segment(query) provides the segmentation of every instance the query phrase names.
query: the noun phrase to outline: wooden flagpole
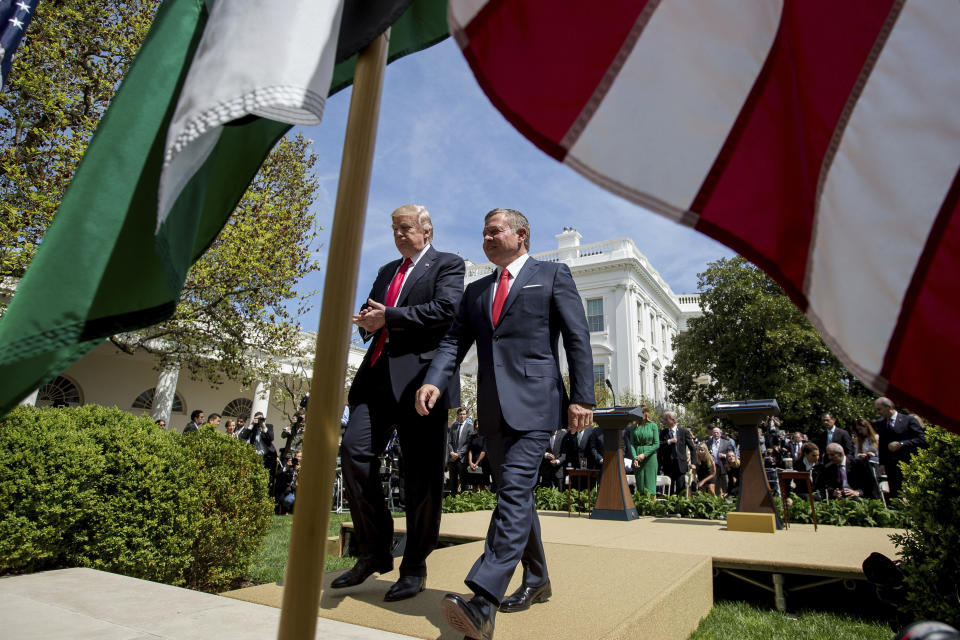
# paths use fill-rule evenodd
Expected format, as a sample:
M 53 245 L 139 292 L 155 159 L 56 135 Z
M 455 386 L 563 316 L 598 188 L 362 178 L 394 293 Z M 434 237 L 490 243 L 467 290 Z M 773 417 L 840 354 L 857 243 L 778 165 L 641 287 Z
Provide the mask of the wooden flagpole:
M 302 468 L 298 479 L 297 498 L 290 543 L 278 636 L 279 640 L 314 640 L 322 585 L 328 527 L 343 400 L 343 390 L 354 301 L 383 82 L 389 39 L 389 29 L 360 52 L 355 72 L 330 243 L 322 305 L 306 421 L 312 427 L 304 432 Z

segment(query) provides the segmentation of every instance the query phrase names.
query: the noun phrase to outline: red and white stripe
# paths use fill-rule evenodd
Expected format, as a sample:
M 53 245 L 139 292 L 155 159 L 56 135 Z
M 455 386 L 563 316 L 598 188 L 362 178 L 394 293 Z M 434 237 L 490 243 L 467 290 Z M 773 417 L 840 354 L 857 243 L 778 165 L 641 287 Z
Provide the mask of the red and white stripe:
M 551 0 L 450 0 L 450 28 L 486 94 L 508 120 L 541 149 L 614 193 L 689 225 L 730 246 L 768 272 L 811 319 L 843 362 L 866 383 L 953 429 L 960 429 L 960 406 L 951 398 L 953 363 L 960 360 L 960 297 L 952 291 L 960 266 L 960 107 L 960 3 L 937 0 L 711 0 L 608 0 L 601 5 Z

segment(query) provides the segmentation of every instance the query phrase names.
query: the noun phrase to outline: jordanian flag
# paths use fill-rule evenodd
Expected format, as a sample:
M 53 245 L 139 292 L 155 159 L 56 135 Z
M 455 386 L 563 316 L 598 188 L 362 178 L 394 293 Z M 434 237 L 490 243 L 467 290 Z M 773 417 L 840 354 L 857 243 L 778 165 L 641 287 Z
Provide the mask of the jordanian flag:
M 446 37 L 445 0 L 348 0 L 288 0 L 282 3 L 266 3 L 255 0 L 168 0 L 160 7 L 151 29 L 89 145 L 57 213 L 0 324 L 0 413 L 5 412 L 42 384 L 85 355 L 109 335 L 148 326 L 171 317 L 188 269 L 215 239 L 275 142 L 294 124 L 318 124 L 327 94 L 351 84 L 357 52 L 391 25 L 390 60 L 437 43 Z
M 611 0 L 601 4 L 547 0 L 450 0 L 450 28 L 487 96 L 513 125 L 542 150 L 612 192 L 717 239 L 764 268 L 808 316 L 840 359 L 866 384 L 955 431 L 960 430 L 960 405 L 954 400 L 954 365 L 960 361 L 960 300 L 956 286 L 960 264 L 960 3 L 931 0 L 737 0 Z

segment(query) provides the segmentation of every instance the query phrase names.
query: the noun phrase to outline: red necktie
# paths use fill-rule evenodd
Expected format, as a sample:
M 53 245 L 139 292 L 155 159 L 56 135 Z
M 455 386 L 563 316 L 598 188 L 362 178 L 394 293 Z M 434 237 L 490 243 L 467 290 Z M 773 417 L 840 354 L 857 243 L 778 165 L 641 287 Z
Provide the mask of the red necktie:
M 505 267 L 501 273 L 494 301 L 492 307 L 492 321 L 495 328 L 498 324 L 503 307 L 508 294 L 509 280 L 509 272 Z
M 405 275 L 412 263 L 408 257 L 401 265 L 389 286 L 385 301 L 385 306 L 390 307 L 395 306 Z M 376 363 L 382 352 L 386 341 L 387 333 L 386 327 L 382 327 L 378 336 L 371 359 L 371 366 Z

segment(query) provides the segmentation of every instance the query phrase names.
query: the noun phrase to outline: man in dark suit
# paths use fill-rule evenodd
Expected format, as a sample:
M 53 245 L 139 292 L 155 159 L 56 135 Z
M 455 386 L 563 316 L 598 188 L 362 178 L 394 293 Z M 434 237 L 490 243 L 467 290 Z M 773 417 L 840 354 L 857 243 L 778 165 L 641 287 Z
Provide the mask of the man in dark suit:
M 552 433 L 541 464 L 540 475 L 540 486 L 560 489 L 564 488 L 564 471 L 566 464 L 566 456 L 564 450 L 563 443 L 567 433 L 566 429 L 557 429 Z
M 348 394 L 350 414 L 342 442 L 342 463 L 345 486 L 360 552 L 357 564 L 330 584 L 335 589 L 359 584 L 375 572 L 384 573 L 392 570 L 391 546 L 394 522 L 386 505 L 380 479 L 380 459 L 395 428 L 404 454 L 403 483 L 406 510 L 407 538 L 398 580 L 388 591 L 384 600 L 394 601 L 412 597 L 426 588 L 426 558 L 437 543 L 441 513 L 447 409 L 459 405 L 459 372 L 451 371 L 451 383 L 438 401 L 439 410 L 428 416 L 419 416 L 414 409 L 415 394 L 434 355 L 435 348 L 453 320 L 463 290 L 464 262 L 458 255 L 438 252 L 431 244 L 433 229 L 428 212 L 420 205 L 405 205 L 392 213 L 394 241 L 402 257 L 381 267 L 365 305 L 353 319 L 364 339 L 373 339 Z
M 879 462 L 883 465 L 886 472 L 891 498 L 898 497 L 902 484 L 902 472 L 899 467 L 899 463 L 907 460 L 917 450 L 927 446 L 924 428 L 915 417 L 898 412 L 894 404 L 889 398 L 881 397 L 875 400 L 875 409 L 880 418 L 873 423 L 879 442 Z
M 468 418 L 466 409 L 462 407 L 458 409 L 456 421 L 449 426 L 447 434 L 446 455 L 446 468 L 449 475 L 449 492 L 454 495 L 460 492 L 462 482 L 466 473 L 467 465 L 467 449 L 470 438 L 473 432 L 473 422 Z
M 846 455 L 842 445 L 835 442 L 827 445 L 827 457 L 828 461 L 817 479 L 818 489 L 822 490 L 829 499 L 859 499 L 864 498 L 879 499 L 879 492 L 875 478 L 865 462 Z
M 660 446 L 658 458 L 663 466 L 664 473 L 671 478 L 671 494 L 686 495 L 686 475 L 689 469 L 688 452 L 691 460 L 696 460 L 696 448 L 689 430 L 678 426 L 676 422 L 677 414 L 671 411 L 667 411 L 663 413 L 665 426 L 660 433 Z
M 194 410 L 191 414 L 191 419 L 184 428 L 182 433 L 186 433 L 198 431 L 200 423 L 203 421 L 204 415 L 203 410 Z
M 441 343 L 417 397 L 417 410 L 424 415 L 434 408 L 457 366 L 476 342 L 478 373 L 478 416 L 498 488 L 498 507 L 493 511 L 483 553 L 469 572 L 465 582 L 475 595 L 469 601 L 456 594 L 447 594 L 442 603 L 444 617 L 453 628 L 471 638 L 487 640 L 493 636 L 495 611 L 521 611 L 550 597 L 551 590 L 533 496 L 540 465 L 554 429 L 565 423 L 574 434 L 591 425 L 594 401 L 592 355 L 584 307 L 568 267 L 561 263 L 541 262 L 529 257 L 529 222 L 520 212 L 496 208 L 484 217 L 484 253 L 498 268 L 494 273 L 467 286 L 454 324 Z M 562 334 L 570 380 L 570 398 L 562 382 L 558 351 L 558 337 Z M 521 588 L 505 599 L 506 589 L 518 562 L 524 567 Z
M 834 441 L 843 447 L 846 456 L 854 457 L 855 451 L 852 439 L 847 431 L 836 426 L 836 419 L 831 413 L 827 412 L 820 417 L 825 430 L 819 435 L 819 447 L 822 455 L 826 455 L 827 446 Z M 826 462 L 825 457 L 821 460 Z

